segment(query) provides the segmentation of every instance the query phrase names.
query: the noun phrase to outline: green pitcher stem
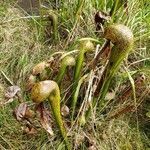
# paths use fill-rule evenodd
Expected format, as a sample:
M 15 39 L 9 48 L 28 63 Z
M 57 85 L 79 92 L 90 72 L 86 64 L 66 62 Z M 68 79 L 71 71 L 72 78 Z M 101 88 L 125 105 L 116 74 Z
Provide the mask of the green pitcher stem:
M 110 65 L 108 62 L 108 67 L 105 69 L 107 69 L 106 73 L 106 77 L 103 84 L 101 89 L 99 93 L 98 100 L 98 105 L 100 109 L 104 104 L 105 106 L 104 102 L 105 104 L 105 97 L 108 91 L 110 83 L 112 80 L 112 79 L 117 71 L 118 71 L 120 65 L 123 60 L 124 57 L 123 57 L 119 59 L 118 60 L 114 65 L 110 67 Z
M 55 40 L 57 40 L 58 36 L 58 18 L 56 14 L 52 11 L 49 11 L 49 18 L 51 19 L 53 28 L 53 35 Z
M 62 80 L 65 74 L 66 70 L 66 65 L 61 65 L 58 75 L 56 79 L 56 81 L 60 87 L 60 85 Z
M 79 81 L 81 73 L 81 71 L 84 59 L 84 52 L 82 51 L 81 50 L 77 58 L 75 67 L 74 76 L 73 83 L 74 81 L 73 86 L 73 92 L 71 104 L 72 112 L 71 119 L 72 117 L 72 123 L 73 121 L 74 113 L 76 105 L 79 92 L 80 87 L 82 83 L 80 82 Z
M 51 94 L 49 97 L 49 100 L 53 114 L 55 119 L 60 131 L 63 138 L 65 142 L 66 146 L 68 150 L 71 150 L 71 146 L 67 137 L 67 135 L 65 127 L 62 120 L 60 109 L 60 94 L 57 90 L 57 89 L 52 93 Z
M 111 81 L 115 74 L 118 70 L 120 65 L 123 60 L 128 54 L 132 48 L 133 44 L 133 34 L 131 30 L 127 27 L 121 24 L 114 24 L 107 27 L 104 32 L 104 37 L 112 42 L 114 45 L 111 51 L 109 62 L 106 68 L 106 72 L 104 76 L 104 80 L 102 84 L 102 88 L 100 89 L 98 98 L 94 97 L 93 99 L 92 106 L 95 107 L 96 103 L 97 102 L 98 102 L 99 110 L 109 102 L 107 101 L 105 101 L 105 97 L 108 91 Z M 91 108 L 90 106 L 88 110 L 86 113 L 86 120 L 91 112 Z
M 74 81 L 78 81 L 80 77 L 81 71 L 83 65 L 84 57 L 84 50 L 81 50 L 77 58 L 76 63 L 74 75 Z
M 52 111 L 57 125 L 58 125 L 61 135 L 64 140 L 65 143 L 68 150 L 71 150 L 68 138 L 67 139 L 67 135 L 65 127 L 63 123 L 62 116 L 61 118 L 60 105 L 60 100 L 61 100 L 60 96 L 60 92 L 58 84 L 54 81 L 50 80 L 44 80 L 46 81 L 42 81 L 34 84 L 33 88 L 32 86 L 31 94 L 31 98 L 35 103 L 39 104 L 43 102 L 47 99 L 48 99 L 51 106 Z
M 85 75 L 80 79 L 76 88 L 76 90 L 74 94 L 73 93 L 72 106 L 72 111 L 71 122 L 73 123 L 74 116 L 76 105 L 77 102 L 80 89 L 81 86 L 85 79 L 86 79 L 87 75 L 88 74 Z

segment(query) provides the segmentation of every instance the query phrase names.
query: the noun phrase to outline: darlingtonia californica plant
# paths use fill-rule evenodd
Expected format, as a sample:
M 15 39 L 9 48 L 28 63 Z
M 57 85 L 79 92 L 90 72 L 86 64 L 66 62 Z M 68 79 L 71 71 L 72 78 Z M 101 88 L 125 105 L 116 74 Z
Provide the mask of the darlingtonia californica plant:
M 134 40 L 133 38 L 133 34 L 131 30 L 126 26 L 121 24 L 114 24 L 109 26 L 105 29 L 104 36 L 105 38 L 111 41 L 114 45 L 111 51 L 109 61 L 105 71 L 104 80 L 102 87 L 99 93 L 99 99 L 98 97 L 99 103 L 100 106 L 105 97 L 109 87 L 111 81 L 117 71 L 118 70 L 121 63 L 127 56 L 132 49 Z
M 114 76 L 117 72 L 122 62 L 127 56 L 131 50 L 132 50 L 134 41 L 132 32 L 127 26 L 120 24 L 112 24 L 114 25 L 109 25 L 109 26 L 105 28 L 104 34 L 104 38 L 111 41 L 113 45 L 113 46 L 110 53 L 109 61 L 99 82 L 95 91 L 94 97 L 93 100 L 93 107 L 95 106 L 97 101 L 98 101 L 98 105 L 101 110 L 107 103 L 107 101 L 105 101 L 105 97 L 107 93 L 111 82 Z M 85 115 L 86 121 L 89 116 L 90 116 L 91 110 L 91 106 L 86 113 Z M 101 83 L 101 79 L 103 80 Z M 98 92 L 98 97 L 97 95 Z
M 79 49 L 79 53 L 76 59 L 75 70 L 74 69 L 73 85 L 73 91 L 72 89 L 73 94 L 71 103 L 72 111 L 72 120 L 73 118 L 75 109 L 77 101 L 78 96 L 76 90 L 80 90 L 76 87 L 78 87 L 78 81 L 80 85 L 80 82 L 79 81 L 81 77 L 81 75 L 83 64 L 85 57 L 85 53 L 86 53 L 90 52 L 94 50 L 94 44 L 89 40 L 82 40 L 84 41 L 80 41 Z
M 35 83 L 33 87 L 32 86 L 31 94 L 31 98 L 33 101 L 34 102 L 38 104 L 43 102 L 48 99 L 49 102 L 54 116 L 56 122 L 59 128 L 61 134 L 66 144 L 67 149 L 70 150 L 71 150 L 70 144 L 68 139 L 67 136 L 66 130 L 61 116 L 60 107 L 60 99 L 61 99 L 60 95 L 60 91 L 57 83 L 51 80 L 46 80 L 44 81 L 43 81 Z
M 66 72 L 67 67 L 72 66 L 76 65 L 75 64 L 75 58 L 73 56 L 69 55 L 65 56 L 63 59 L 62 57 L 61 64 L 58 75 L 57 76 L 56 80 L 58 84 L 59 86 Z

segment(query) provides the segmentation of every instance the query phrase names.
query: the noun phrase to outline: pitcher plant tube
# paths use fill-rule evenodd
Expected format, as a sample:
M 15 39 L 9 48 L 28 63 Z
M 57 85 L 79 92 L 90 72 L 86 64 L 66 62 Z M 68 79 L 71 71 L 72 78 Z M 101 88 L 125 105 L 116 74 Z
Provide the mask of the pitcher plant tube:
M 112 80 L 112 79 L 119 68 L 120 65 L 124 58 L 127 57 L 127 56 L 132 49 L 134 41 L 133 34 L 131 30 L 126 26 L 121 24 L 112 24 L 114 25 L 110 25 L 105 29 L 104 34 L 104 38 L 111 41 L 114 45 L 112 48 L 110 55 L 109 61 L 104 72 L 105 72 L 103 79 L 102 85 L 100 91 L 98 91 L 98 96 L 94 96 L 92 104 L 89 108 L 85 114 L 85 117 L 87 121 L 91 113 L 92 108 L 94 108 L 98 100 L 98 105 L 100 109 L 104 106 L 105 106 L 107 102 L 105 102 L 105 97 L 108 91 L 110 83 Z M 98 82 L 101 83 L 101 80 Z M 96 88 L 96 91 L 97 93 L 97 89 Z M 99 88 L 98 86 L 96 87 Z
M 94 44 L 89 40 L 82 40 L 84 41 L 80 41 L 79 49 L 79 53 L 76 59 L 76 61 L 74 73 L 73 84 L 73 88 L 72 92 L 73 92 L 72 98 L 71 105 L 72 110 L 74 110 L 74 109 L 76 105 L 77 101 L 75 97 L 77 97 L 76 92 L 79 80 L 80 80 L 81 72 L 83 65 L 85 54 L 85 53 L 90 52 L 94 50 Z M 74 112 L 75 111 L 72 111 L 72 117 L 74 113 Z
M 38 104 L 46 100 L 47 99 L 48 99 L 53 113 L 54 117 L 59 128 L 61 134 L 65 142 L 66 146 L 68 150 L 71 150 L 71 147 L 69 141 L 67 137 L 66 129 L 65 129 L 61 115 L 60 108 L 60 91 L 57 83 L 51 80 L 44 80 L 46 81 L 42 81 L 34 84 L 33 88 L 31 90 L 31 98 L 33 101 L 34 102 Z
M 56 81 L 58 84 L 59 85 L 60 85 L 63 78 L 65 74 L 66 70 L 68 66 L 74 66 L 75 64 L 75 58 L 73 56 L 69 55 L 67 56 L 66 56 L 61 60 L 61 64 L 59 72 L 57 78 L 56 76 Z
M 112 79 L 119 68 L 119 67 L 121 64 L 121 63 L 127 56 L 132 49 L 134 41 L 133 37 L 133 33 L 132 32 L 127 26 L 120 24 L 114 24 L 109 26 L 105 29 L 104 36 L 105 38 L 111 41 L 114 45 L 112 48 L 108 64 L 106 67 L 104 78 L 104 81 L 101 90 L 100 89 L 98 100 L 100 108 L 103 103 L 106 95 L 108 91 L 109 86 Z

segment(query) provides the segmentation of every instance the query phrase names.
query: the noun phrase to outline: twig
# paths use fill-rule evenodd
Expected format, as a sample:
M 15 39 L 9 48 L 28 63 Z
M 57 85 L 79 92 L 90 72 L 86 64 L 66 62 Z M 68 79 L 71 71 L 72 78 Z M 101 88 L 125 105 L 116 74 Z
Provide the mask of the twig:
M 7 81 L 9 85 L 15 85 L 13 83 L 2 70 L 1 73 L 5 79 L 6 81 L 6 83 Z

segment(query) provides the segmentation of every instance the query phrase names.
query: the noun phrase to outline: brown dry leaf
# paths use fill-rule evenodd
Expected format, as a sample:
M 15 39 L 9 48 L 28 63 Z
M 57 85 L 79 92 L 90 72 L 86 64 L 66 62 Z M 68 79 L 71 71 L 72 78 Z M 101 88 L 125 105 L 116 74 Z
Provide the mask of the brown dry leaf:
M 26 134 L 30 135 L 34 135 L 37 134 L 37 130 L 35 128 L 28 126 L 25 128 L 23 128 L 23 132 Z
M 27 104 L 26 103 L 22 103 L 16 108 L 15 109 L 13 113 L 15 117 L 17 120 L 18 121 L 22 121 L 20 120 L 24 119 L 26 112 L 27 108 Z
M 10 99 L 15 97 L 17 93 L 21 91 L 20 87 L 19 87 L 15 85 L 13 86 L 8 87 L 5 93 L 5 97 L 9 99 Z
M 6 101 L 1 103 L 0 102 L 0 106 L 1 106 L 11 103 L 15 100 L 14 97 L 17 96 L 19 101 L 21 101 L 20 97 L 21 99 L 20 95 L 17 94 L 22 90 L 17 86 L 9 86 L 4 94 L 6 99 Z
M 47 61 L 47 65 L 45 66 L 49 67 L 53 66 L 55 60 L 54 57 L 52 57 Z
M 25 118 L 33 118 L 35 115 L 34 111 L 33 111 L 27 107 L 25 114 Z
M 144 85 L 145 80 L 145 76 L 143 75 L 141 75 L 137 77 L 134 82 L 136 90 L 136 94 L 137 96 L 141 94 L 138 93 L 141 93 L 143 90 L 142 86 Z M 120 101 L 124 101 L 130 98 L 131 97 L 133 92 L 132 91 L 132 87 L 130 84 L 129 86 L 124 88 L 121 94 L 122 95 L 120 95 L 118 100 Z
M 61 109 L 61 112 L 62 116 L 66 117 L 67 116 L 69 115 L 69 110 L 68 106 L 64 105 Z
M 110 46 L 110 41 L 106 41 L 101 48 L 101 49 L 96 56 L 90 63 L 89 68 L 93 69 L 94 70 L 95 69 L 97 65 L 100 60 L 101 57 L 106 61 L 110 54 L 111 49 Z
M 44 117 L 40 120 L 43 127 L 52 137 L 54 134 L 49 122 L 48 121 L 46 117 Z
M 89 145 L 91 146 L 95 146 L 96 148 L 96 142 L 93 136 L 92 136 L 88 133 L 84 133 L 84 137 L 85 136 L 87 140 Z
M 8 99 L 7 101 L 3 102 L 0 103 L 0 106 L 2 106 L 13 102 L 15 100 L 12 98 Z
M 36 76 L 30 75 L 27 81 L 26 88 L 27 91 L 31 90 L 31 89 L 35 83 L 36 81 Z
M 128 105 L 127 106 L 123 108 L 119 108 L 118 110 L 115 110 L 115 112 L 113 112 L 109 115 L 107 119 L 110 120 L 108 119 L 112 119 L 120 117 L 120 116 L 129 112 L 131 112 L 135 110 L 135 106 L 130 104 Z
M 32 75 L 36 75 L 35 76 L 42 73 L 47 66 L 47 63 L 44 61 L 39 63 L 35 66 L 34 67 L 32 71 Z
M 95 15 L 95 18 L 96 30 L 97 31 L 101 30 L 101 25 L 103 25 L 105 21 L 106 21 L 110 20 L 110 16 L 106 13 L 102 11 L 98 11 Z
M 51 129 L 50 119 L 47 113 L 46 112 L 46 111 L 42 103 L 37 106 L 37 110 L 40 114 L 40 121 L 42 126 L 46 131 L 47 132 L 52 136 L 54 135 L 52 128 Z

